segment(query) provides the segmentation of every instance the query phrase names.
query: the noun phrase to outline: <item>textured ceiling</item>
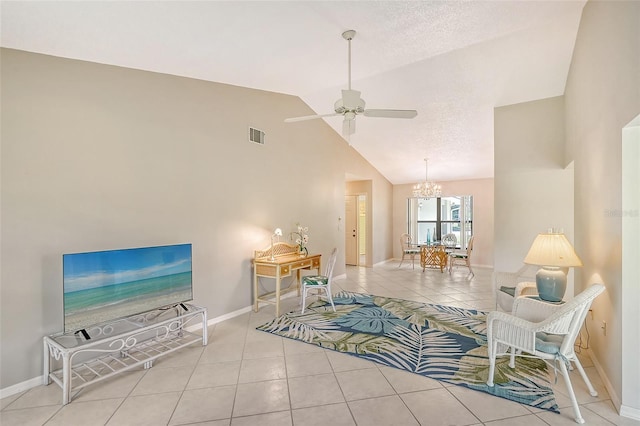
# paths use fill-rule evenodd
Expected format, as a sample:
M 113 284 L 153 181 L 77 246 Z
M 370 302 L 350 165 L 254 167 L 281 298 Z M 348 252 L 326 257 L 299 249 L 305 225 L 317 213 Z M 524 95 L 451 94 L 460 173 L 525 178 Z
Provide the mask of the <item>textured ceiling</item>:
M 340 35 L 347 28 L 358 31 L 352 43 L 352 87 L 361 91 L 368 108 L 417 109 L 418 115 L 414 120 L 357 117 L 357 132 L 348 141 L 392 183 L 399 184 L 424 180 L 424 158 L 429 157 L 429 179 L 452 180 L 493 177 L 493 107 L 563 95 L 580 17 L 585 1 L 546 1 L 375 1 L 290 1 L 286 2 L 154 1 L 125 2 L 101 1 L 1 1 L 1 43 L 3 47 L 196 78 L 300 96 L 317 114 L 333 113 L 333 105 L 347 83 L 347 43 Z M 329 117 L 324 120 L 340 134 L 342 117 Z M 289 125 L 305 126 L 305 121 Z

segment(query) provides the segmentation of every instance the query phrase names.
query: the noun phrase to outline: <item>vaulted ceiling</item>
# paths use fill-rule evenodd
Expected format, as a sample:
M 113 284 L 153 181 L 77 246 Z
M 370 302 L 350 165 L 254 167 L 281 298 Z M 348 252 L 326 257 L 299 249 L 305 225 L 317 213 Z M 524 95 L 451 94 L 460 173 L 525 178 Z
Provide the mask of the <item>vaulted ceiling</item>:
M 333 113 L 333 105 L 347 85 L 347 43 L 340 34 L 349 28 L 358 31 L 352 43 L 352 87 L 361 91 L 367 108 L 416 109 L 419 113 L 415 119 L 394 119 L 357 116 L 357 131 L 348 142 L 395 185 L 424 180 L 425 169 L 424 158 L 429 157 L 429 179 L 454 180 L 493 177 L 493 111 L 494 107 L 563 95 L 580 18 L 585 1 L 544 1 L 121 1 L 1 1 L 1 46 L 10 48 L 201 79 L 300 96 L 317 114 Z M 342 130 L 342 117 L 328 117 L 323 119 L 340 134 Z M 290 126 L 306 126 L 304 121 Z

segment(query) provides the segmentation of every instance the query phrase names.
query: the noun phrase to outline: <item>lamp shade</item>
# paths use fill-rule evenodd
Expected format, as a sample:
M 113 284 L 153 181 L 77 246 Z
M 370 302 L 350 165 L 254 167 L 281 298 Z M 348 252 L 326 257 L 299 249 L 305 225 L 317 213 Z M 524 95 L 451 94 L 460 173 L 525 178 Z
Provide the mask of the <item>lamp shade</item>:
M 560 302 L 565 294 L 567 277 L 566 279 L 567 268 L 575 266 L 582 266 L 582 262 L 577 255 L 571 244 L 562 233 L 550 233 L 540 234 L 536 237 L 527 255 L 523 261 L 527 264 L 537 265 L 542 267 L 536 274 L 536 285 L 540 299 L 550 302 Z
M 542 233 L 537 236 L 523 262 L 532 265 L 558 267 L 567 267 L 582 266 L 582 262 L 575 252 L 573 247 L 563 233 Z

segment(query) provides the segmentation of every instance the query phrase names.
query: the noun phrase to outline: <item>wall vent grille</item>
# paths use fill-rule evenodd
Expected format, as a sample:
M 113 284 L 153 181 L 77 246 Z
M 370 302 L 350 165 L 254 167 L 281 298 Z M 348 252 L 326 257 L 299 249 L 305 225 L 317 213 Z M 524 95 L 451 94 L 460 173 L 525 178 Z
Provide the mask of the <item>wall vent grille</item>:
M 265 143 L 265 132 L 255 128 L 249 127 L 249 141 L 252 142 L 264 145 Z

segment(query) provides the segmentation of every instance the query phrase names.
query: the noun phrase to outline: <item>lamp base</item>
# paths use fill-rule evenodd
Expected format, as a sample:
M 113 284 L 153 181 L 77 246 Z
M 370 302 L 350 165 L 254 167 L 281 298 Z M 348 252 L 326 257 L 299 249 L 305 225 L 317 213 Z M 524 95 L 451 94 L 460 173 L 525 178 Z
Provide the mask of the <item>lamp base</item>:
M 539 296 L 542 300 L 553 302 L 560 302 L 564 296 L 566 289 L 567 280 L 566 273 L 562 268 L 554 267 L 544 267 L 539 269 L 536 275 L 536 285 Z

